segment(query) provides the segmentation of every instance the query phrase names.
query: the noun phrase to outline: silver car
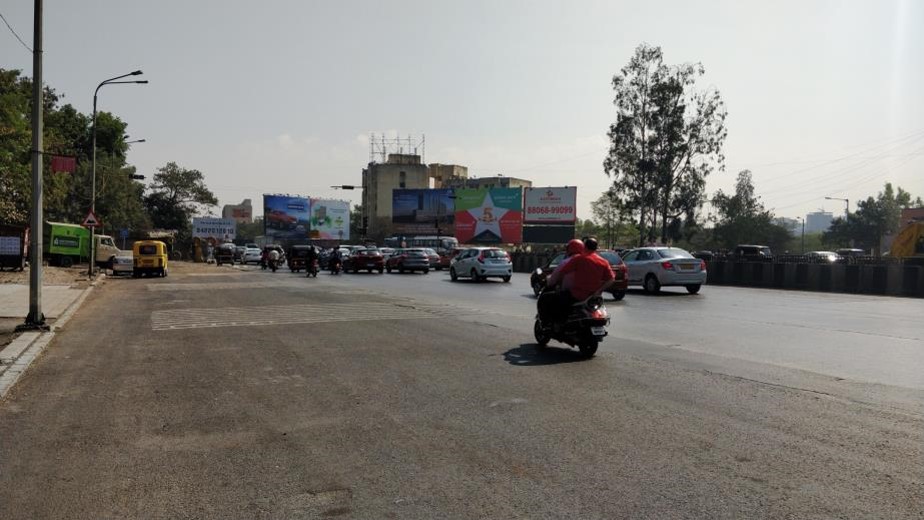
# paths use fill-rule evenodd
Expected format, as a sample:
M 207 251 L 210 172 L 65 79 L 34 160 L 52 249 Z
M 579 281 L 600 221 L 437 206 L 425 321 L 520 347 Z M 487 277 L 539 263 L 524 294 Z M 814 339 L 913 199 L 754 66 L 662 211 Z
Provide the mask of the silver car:
M 498 248 L 479 247 L 466 249 L 452 260 L 450 268 L 450 276 L 452 281 L 456 281 L 461 277 L 468 277 L 475 281 L 483 281 L 490 277 L 499 277 L 505 282 L 509 282 L 512 275 L 512 263 L 508 253 Z
M 642 286 L 647 293 L 658 293 L 663 286 L 684 286 L 691 295 L 699 292 L 702 285 L 706 283 L 707 275 L 706 264 L 704 260 L 694 258 L 691 254 L 681 248 L 665 247 L 642 247 L 624 253 L 622 257 L 628 269 L 628 280 L 630 286 Z

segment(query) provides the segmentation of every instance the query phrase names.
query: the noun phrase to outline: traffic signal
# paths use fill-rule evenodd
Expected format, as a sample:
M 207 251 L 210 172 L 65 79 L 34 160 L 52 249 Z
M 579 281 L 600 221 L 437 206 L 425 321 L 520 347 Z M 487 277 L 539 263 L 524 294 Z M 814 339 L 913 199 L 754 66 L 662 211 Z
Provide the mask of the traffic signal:
M 145 176 L 144 175 L 136 174 L 129 174 L 129 178 L 133 180 L 144 180 L 145 178 Z

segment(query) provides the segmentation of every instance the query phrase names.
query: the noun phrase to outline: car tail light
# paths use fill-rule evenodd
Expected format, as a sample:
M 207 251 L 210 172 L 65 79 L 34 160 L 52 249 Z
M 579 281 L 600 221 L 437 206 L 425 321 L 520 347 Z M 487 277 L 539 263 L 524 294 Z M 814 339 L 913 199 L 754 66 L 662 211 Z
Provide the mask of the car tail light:
M 673 270 L 674 268 L 673 264 L 669 261 L 665 261 L 661 263 L 661 267 L 666 270 Z
M 705 261 L 706 260 L 701 260 L 700 266 L 700 270 L 702 271 L 706 271 L 707 269 L 707 265 Z

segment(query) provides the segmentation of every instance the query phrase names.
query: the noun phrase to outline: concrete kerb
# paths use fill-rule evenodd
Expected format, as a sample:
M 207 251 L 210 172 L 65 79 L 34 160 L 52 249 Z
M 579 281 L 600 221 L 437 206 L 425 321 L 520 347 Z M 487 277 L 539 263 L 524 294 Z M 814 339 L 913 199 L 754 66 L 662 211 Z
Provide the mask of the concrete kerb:
M 37 332 L 27 332 L 22 334 L 5 347 L 0 353 L 0 399 L 3 399 L 36 358 L 47 348 L 57 331 L 63 328 L 80 307 L 94 287 L 104 279 L 106 275 L 102 275 L 89 285 L 53 324 L 50 331 L 41 333 Z

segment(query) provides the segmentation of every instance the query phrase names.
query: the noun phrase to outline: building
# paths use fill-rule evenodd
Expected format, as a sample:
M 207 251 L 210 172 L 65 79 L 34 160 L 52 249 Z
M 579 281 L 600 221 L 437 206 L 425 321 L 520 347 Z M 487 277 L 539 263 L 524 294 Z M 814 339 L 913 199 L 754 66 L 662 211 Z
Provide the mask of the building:
M 397 189 L 426 189 L 435 187 L 433 179 L 430 174 L 430 168 L 421 162 L 421 156 L 414 154 L 398 154 L 392 153 L 387 156 L 386 162 L 382 163 L 370 162 L 362 172 L 362 199 L 363 217 L 366 221 L 366 235 L 389 233 L 392 219 L 392 190 Z
M 429 165 L 429 176 L 434 179 L 434 188 L 445 188 L 449 187 L 453 184 L 463 181 L 468 178 L 468 169 L 466 166 L 435 163 Z
M 819 211 L 806 214 L 805 227 L 805 233 L 818 233 L 828 231 L 833 220 L 833 216 L 832 212 Z
M 532 181 L 513 177 L 498 175 L 494 177 L 468 178 L 458 179 L 449 184 L 447 187 L 458 189 L 466 188 L 471 189 L 513 188 L 525 188 L 532 187 Z
M 240 204 L 234 205 L 224 205 L 222 211 L 222 218 L 232 218 L 236 220 L 238 224 L 248 224 L 253 222 L 253 212 L 251 199 L 244 199 Z
M 782 227 L 786 228 L 790 233 L 795 234 L 801 233 L 801 229 L 802 221 L 798 219 L 794 218 L 782 217 L 777 217 L 773 219 L 773 223 Z

